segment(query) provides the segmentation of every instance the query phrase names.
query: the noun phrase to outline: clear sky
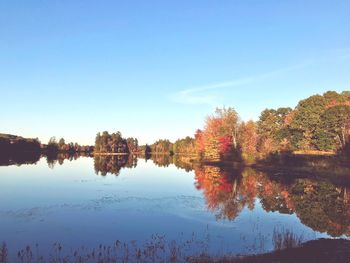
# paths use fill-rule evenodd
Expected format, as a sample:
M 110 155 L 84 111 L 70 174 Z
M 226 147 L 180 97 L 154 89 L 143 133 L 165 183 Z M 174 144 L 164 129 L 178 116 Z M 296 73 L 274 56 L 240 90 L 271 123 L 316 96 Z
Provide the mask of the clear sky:
M 212 113 L 216 106 L 233 106 L 244 120 L 257 119 L 262 109 L 284 106 L 294 107 L 299 100 L 315 93 L 322 93 L 327 90 L 350 90 L 350 1 L 290 0 L 236 0 L 208 1 L 202 0 L 146 1 L 29 0 L 25 1 L 1 0 L 0 5 L 0 132 L 38 138 L 45 143 L 52 136 L 61 137 L 84 144 L 92 144 L 97 132 L 107 130 L 111 132 L 120 130 L 124 136 L 138 137 L 141 143 L 150 143 L 159 138 L 175 139 L 193 134 L 196 129 L 203 126 L 205 116 Z

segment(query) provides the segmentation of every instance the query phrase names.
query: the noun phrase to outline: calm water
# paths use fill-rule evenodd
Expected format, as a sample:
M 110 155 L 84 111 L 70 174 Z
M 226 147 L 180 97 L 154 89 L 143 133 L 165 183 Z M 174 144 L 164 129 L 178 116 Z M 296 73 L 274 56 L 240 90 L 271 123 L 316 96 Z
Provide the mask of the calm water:
M 5 241 L 12 252 L 29 245 L 39 244 L 41 251 L 45 251 L 57 241 L 63 244 L 65 248 L 96 247 L 100 244 L 112 244 L 116 241 L 145 243 L 155 234 L 163 236 L 168 240 L 174 240 L 180 243 L 195 237 L 196 241 L 203 241 L 209 252 L 214 255 L 226 252 L 245 254 L 269 251 L 275 247 L 274 234 L 289 231 L 304 240 L 314 239 L 322 237 L 350 237 L 350 202 L 346 187 L 333 184 L 327 181 L 319 181 L 303 178 L 288 181 L 250 169 L 238 170 L 208 166 L 193 167 L 188 163 L 177 160 L 173 161 L 163 157 L 154 160 L 113 158 L 95 158 L 82 157 L 75 160 L 60 160 L 60 163 L 52 161 L 48 164 L 45 157 L 35 164 L 16 166 L 0 166 L 0 241 Z M 198 242 L 191 246 L 188 253 L 196 253 L 204 247 Z

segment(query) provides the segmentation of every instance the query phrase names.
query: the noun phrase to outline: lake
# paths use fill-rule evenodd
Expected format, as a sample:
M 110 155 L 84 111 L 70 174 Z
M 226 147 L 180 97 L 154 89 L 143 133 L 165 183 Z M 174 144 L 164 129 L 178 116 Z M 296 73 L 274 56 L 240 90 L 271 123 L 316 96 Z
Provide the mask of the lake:
M 318 180 L 306 178 L 284 178 L 276 174 L 267 174 L 248 168 L 244 169 L 203 165 L 194 165 L 177 157 L 156 156 L 148 160 L 142 158 L 117 156 L 104 157 L 49 160 L 42 158 L 35 164 L 12 165 L 0 167 L 0 241 L 6 242 L 12 260 L 17 256 L 17 251 L 29 245 L 36 253 L 48 256 L 55 251 L 58 243 L 64 248 L 62 253 L 79 250 L 87 250 L 104 246 L 114 246 L 120 242 L 136 248 L 143 247 L 161 241 L 169 247 L 174 246 L 181 247 L 181 254 L 193 255 L 206 251 L 213 256 L 226 253 L 239 254 L 250 254 L 270 251 L 281 246 L 281 237 L 288 235 L 295 240 L 305 241 L 320 238 L 348 238 L 350 234 L 350 197 L 347 186 L 335 184 L 328 180 Z

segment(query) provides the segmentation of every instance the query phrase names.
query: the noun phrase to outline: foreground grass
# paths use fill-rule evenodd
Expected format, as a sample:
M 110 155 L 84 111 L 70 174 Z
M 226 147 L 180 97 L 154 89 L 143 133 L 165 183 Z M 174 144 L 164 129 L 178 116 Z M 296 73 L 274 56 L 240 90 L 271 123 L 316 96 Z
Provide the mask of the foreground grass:
M 22 262 L 31 263 L 37 262 L 42 263 L 46 262 L 53 263 L 84 263 L 89 262 L 106 263 L 129 262 L 182 262 L 197 263 L 201 262 L 208 263 L 216 262 L 220 263 L 277 262 L 285 262 L 289 263 L 296 262 L 350 262 L 350 241 L 342 239 L 322 239 L 310 241 L 301 244 L 301 239 L 288 232 L 287 235 L 281 235 L 277 233 L 274 252 L 259 255 L 245 256 L 225 255 L 211 256 L 206 253 L 205 243 L 201 243 L 203 246 L 203 252 L 197 255 L 189 256 L 187 251 L 191 246 L 191 242 L 198 242 L 194 240 L 189 240 L 179 245 L 174 241 L 167 243 L 162 236 L 153 236 L 151 240 L 141 248 L 137 248 L 136 244 L 130 243 L 122 243 L 118 241 L 112 246 L 100 246 L 91 250 L 83 248 L 65 253 L 61 244 L 57 243 L 53 245 L 52 250 L 46 258 L 40 255 L 38 247 L 32 248 L 28 246 L 18 252 L 15 259 L 8 256 L 8 249 L 5 243 L 0 246 L 0 263 Z

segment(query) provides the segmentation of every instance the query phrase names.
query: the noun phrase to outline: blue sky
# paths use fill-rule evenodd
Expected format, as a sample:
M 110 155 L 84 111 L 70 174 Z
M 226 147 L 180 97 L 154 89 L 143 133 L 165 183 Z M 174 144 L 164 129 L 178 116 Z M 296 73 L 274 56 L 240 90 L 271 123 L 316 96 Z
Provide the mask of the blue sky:
M 212 113 L 216 106 L 233 106 L 244 120 L 257 119 L 263 109 L 284 106 L 294 107 L 299 100 L 315 93 L 322 93 L 327 90 L 350 90 L 350 1 L 264 1 L 256 0 L 204 1 L 117 1 L 56 0 L 19 1 L 0 1 L 0 132 L 16 134 L 28 137 L 37 137 L 46 143 L 51 136 L 61 137 L 84 144 L 93 144 L 96 133 L 103 130 L 114 131 L 120 130 L 124 136 L 136 136 L 143 143 L 150 143 L 159 138 L 175 139 L 193 134 L 196 129 L 203 126 L 205 116 Z

